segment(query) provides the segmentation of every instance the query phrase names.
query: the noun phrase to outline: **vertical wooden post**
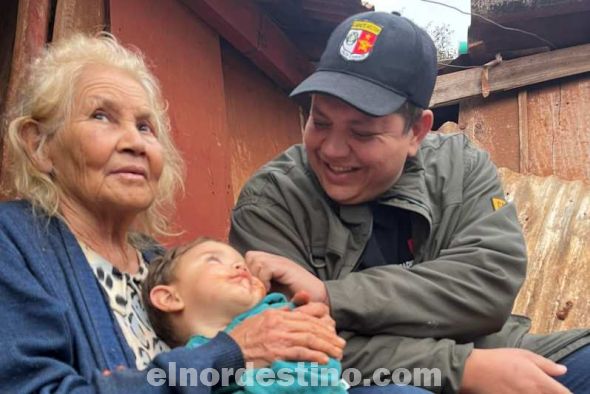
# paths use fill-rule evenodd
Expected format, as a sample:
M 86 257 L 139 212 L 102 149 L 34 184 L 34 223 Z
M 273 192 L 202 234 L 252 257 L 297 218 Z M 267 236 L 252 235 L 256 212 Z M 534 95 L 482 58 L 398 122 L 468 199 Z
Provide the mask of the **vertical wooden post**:
M 95 33 L 102 31 L 108 24 L 105 0 L 58 0 L 57 5 L 52 40 L 54 41 L 58 39 L 66 37 L 76 32 Z
M 48 30 L 50 14 L 50 0 L 19 0 L 16 31 L 13 49 L 12 61 L 8 86 L 6 96 L 5 105 L 3 109 L 2 118 L 6 115 L 5 111 L 9 110 L 16 102 L 18 93 L 24 80 L 27 66 L 38 54 L 42 49 L 47 41 Z M 2 180 L 2 170 L 4 167 L 3 141 L 7 126 L 6 121 L 0 124 L 0 159 L 0 180 Z

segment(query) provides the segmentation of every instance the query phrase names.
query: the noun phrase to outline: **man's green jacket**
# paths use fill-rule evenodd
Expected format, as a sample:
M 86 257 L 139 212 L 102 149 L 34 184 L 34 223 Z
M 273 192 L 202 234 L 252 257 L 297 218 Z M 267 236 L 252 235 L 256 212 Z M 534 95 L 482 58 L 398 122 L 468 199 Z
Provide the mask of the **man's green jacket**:
M 429 388 L 436 392 L 458 392 L 466 359 L 473 348 L 522 347 L 557 360 L 590 342 L 589 330 L 570 331 L 546 336 L 525 335 L 530 327 L 528 318 L 510 315 L 514 300 L 524 279 L 526 270 L 526 252 L 525 243 L 513 203 L 503 204 L 504 195 L 496 170 L 487 153 L 475 148 L 463 134 L 446 135 L 431 133 L 423 142 L 418 154 L 407 160 L 402 177 L 375 202 L 411 211 L 414 262 L 374 267 L 354 272 L 371 234 L 373 215 L 368 204 L 347 206 L 337 204 L 326 195 L 309 166 L 304 148 L 298 145 L 292 147 L 259 170 L 243 188 L 232 215 L 230 243 L 243 253 L 249 250 L 260 250 L 284 256 L 300 264 L 325 282 L 329 294 L 331 311 L 341 335 L 348 341 L 342 368 L 357 367 L 369 379 L 378 368 L 394 369 L 439 368 L 442 379 L 440 386 L 416 378 L 412 383 Z

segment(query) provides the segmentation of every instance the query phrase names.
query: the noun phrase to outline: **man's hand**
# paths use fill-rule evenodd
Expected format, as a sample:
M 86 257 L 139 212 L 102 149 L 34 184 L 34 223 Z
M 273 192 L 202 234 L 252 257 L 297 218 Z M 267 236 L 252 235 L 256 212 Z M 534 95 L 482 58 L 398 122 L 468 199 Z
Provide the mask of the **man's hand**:
M 504 349 L 474 349 L 467 359 L 460 392 L 464 394 L 483 394 L 487 393 L 520 394 L 566 394 L 571 392 L 559 383 L 553 378 L 562 375 L 566 372 L 566 367 L 527 350 L 502 348 Z
M 269 253 L 257 251 L 248 251 L 245 256 L 246 262 L 252 274 L 258 277 L 265 285 L 267 289 L 281 292 L 291 297 L 300 291 L 304 291 L 309 294 L 311 302 L 320 302 L 329 305 L 328 295 L 324 283 L 319 279 L 299 265 L 287 258 Z
M 345 341 L 336 334 L 334 327 L 326 323 L 322 319 L 294 310 L 271 309 L 247 319 L 238 325 L 229 334 L 241 348 L 245 361 L 254 363 L 255 368 L 266 366 L 277 360 L 306 361 L 324 364 L 328 362 L 328 356 L 338 359 L 342 357 Z

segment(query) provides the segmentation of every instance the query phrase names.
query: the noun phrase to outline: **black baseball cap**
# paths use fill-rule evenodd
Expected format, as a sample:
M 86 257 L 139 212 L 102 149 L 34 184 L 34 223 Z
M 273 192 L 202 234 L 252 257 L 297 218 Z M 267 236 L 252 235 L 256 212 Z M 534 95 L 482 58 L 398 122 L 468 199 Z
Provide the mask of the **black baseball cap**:
M 290 97 L 308 93 L 323 93 L 337 97 L 369 115 L 382 116 L 396 112 L 407 100 L 420 108 L 428 108 L 433 91 L 437 72 L 437 58 L 435 45 L 427 33 L 408 19 L 396 14 L 372 11 L 353 15 L 344 21 L 332 32 L 315 72 L 292 91 Z

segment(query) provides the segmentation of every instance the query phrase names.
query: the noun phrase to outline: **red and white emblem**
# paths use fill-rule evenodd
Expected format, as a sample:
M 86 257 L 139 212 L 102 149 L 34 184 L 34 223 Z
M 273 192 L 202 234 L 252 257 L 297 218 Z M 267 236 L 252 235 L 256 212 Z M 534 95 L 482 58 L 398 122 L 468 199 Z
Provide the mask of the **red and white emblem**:
M 340 48 L 340 53 L 345 59 L 353 61 L 361 61 L 367 58 L 370 54 L 382 30 L 382 27 L 368 21 L 361 20 L 357 21 L 354 21 Z

